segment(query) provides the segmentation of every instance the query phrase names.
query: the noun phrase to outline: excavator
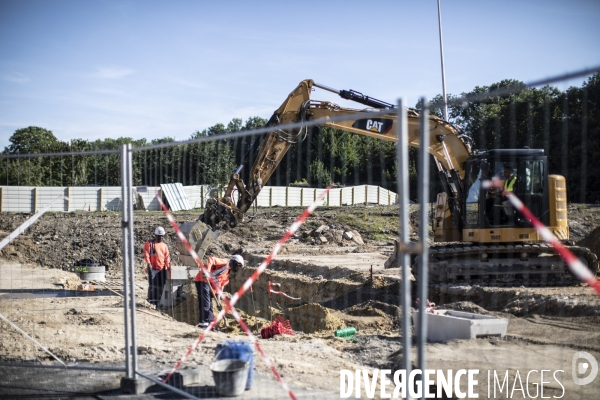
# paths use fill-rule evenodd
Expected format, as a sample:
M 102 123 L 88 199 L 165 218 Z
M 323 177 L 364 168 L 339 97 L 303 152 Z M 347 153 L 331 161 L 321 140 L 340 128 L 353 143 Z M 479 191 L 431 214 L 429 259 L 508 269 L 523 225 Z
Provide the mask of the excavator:
M 511 189 L 524 203 L 594 273 L 598 272 L 598 257 L 587 248 L 573 245 L 569 240 L 566 183 L 564 176 L 549 174 L 547 157 L 541 149 L 507 149 L 473 150 L 471 140 L 455 126 L 434 115 L 429 116 L 430 143 L 428 151 L 433 157 L 444 190 L 437 195 L 432 218 L 434 242 L 430 247 L 429 273 L 430 283 L 474 283 L 492 286 L 566 286 L 578 282 L 560 257 L 543 240 L 540 234 L 524 216 L 514 209 L 496 189 L 484 190 L 480 182 L 496 178 L 509 180 Z M 240 223 L 290 147 L 306 136 L 305 122 L 318 120 L 319 124 L 382 140 L 397 141 L 396 106 L 352 90 L 338 90 L 304 79 L 288 96 L 281 106 L 273 113 L 265 127 L 273 128 L 263 139 L 246 183 L 239 178 L 243 164 L 233 173 L 223 197 L 207 199 L 204 213 L 197 222 L 181 226 L 201 257 L 222 228 L 233 229 Z M 367 109 L 343 108 L 333 102 L 310 99 L 314 87 L 335 93 L 342 98 L 367 106 Z M 409 146 L 420 146 L 420 128 L 419 111 L 407 109 Z M 399 251 L 398 243 L 387 265 L 394 264 Z M 361 117 L 365 112 L 380 111 L 376 117 Z M 295 124 L 296 129 L 281 129 L 286 124 Z M 413 269 L 418 267 L 419 257 L 413 257 Z

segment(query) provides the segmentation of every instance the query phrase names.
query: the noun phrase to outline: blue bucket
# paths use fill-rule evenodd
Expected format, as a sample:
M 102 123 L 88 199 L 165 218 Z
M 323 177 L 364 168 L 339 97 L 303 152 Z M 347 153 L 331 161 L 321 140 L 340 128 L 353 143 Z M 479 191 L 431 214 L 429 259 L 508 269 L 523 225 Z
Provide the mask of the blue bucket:
M 253 381 L 254 359 L 254 353 L 252 344 L 244 341 L 225 341 L 218 344 L 215 350 L 215 361 L 226 359 L 238 360 L 249 363 L 248 374 L 245 389 L 248 390 L 251 388 Z

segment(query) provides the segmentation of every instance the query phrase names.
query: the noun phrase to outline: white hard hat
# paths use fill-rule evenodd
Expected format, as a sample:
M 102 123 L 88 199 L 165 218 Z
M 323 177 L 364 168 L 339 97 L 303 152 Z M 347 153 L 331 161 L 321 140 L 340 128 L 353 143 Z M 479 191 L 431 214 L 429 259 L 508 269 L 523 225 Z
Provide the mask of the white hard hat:
M 243 267 L 244 265 L 244 260 L 242 256 L 238 254 L 234 255 L 231 258 L 232 261 L 236 261 L 238 263 Z
M 160 226 L 155 229 L 155 235 L 159 236 L 163 236 L 165 235 L 165 231 L 163 227 Z

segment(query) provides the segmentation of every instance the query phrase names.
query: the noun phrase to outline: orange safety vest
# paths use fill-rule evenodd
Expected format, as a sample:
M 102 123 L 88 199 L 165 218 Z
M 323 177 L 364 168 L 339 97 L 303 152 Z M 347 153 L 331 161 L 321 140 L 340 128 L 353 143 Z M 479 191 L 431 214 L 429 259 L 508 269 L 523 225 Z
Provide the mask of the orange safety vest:
M 517 177 L 513 175 L 511 178 L 505 180 L 504 183 L 504 188 L 508 191 L 512 192 L 514 189 L 514 185 L 516 181 Z
M 168 246 L 163 242 L 157 243 L 153 240 L 145 242 L 144 249 L 144 259 L 147 264 L 151 264 L 152 269 L 156 270 L 171 269 L 170 256 Z
M 229 263 L 229 259 L 219 258 L 209 256 L 206 261 L 205 266 L 213 275 L 219 284 L 222 289 L 229 283 L 229 279 L 230 269 L 228 265 Z M 194 280 L 196 282 L 207 282 L 202 271 L 199 271 L 196 276 Z

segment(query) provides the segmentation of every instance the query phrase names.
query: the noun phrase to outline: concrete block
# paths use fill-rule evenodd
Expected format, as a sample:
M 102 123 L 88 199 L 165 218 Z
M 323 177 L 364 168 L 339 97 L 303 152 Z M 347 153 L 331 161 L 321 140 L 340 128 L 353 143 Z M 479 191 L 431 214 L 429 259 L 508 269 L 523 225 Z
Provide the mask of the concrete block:
M 200 368 L 196 368 L 185 366 L 178 369 L 169 379 L 166 383 L 179 389 L 181 389 L 186 386 L 199 384 L 201 379 Z M 121 390 L 125 393 L 133 394 L 137 395 L 149 392 L 151 387 L 161 387 L 152 381 L 141 377 L 135 379 L 131 378 L 121 377 Z M 159 372 L 150 374 L 149 375 L 158 380 L 164 379 L 171 370 L 163 370 Z
M 329 226 L 326 225 L 322 225 L 318 227 L 315 232 L 317 234 L 321 234 L 321 233 L 329 230 Z
M 200 369 L 187 366 L 179 368 L 169 379 L 166 383 L 172 386 L 179 388 L 200 383 L 201 379 Z M 171 370 L 166 370 L 159 373 L 158 379 L 164 379 Z
M 426 313 L 427 317 L 427 340 L 434 342 L 446 341 L 456 339 L 473 339 L 478 337 L 495 336 L 505 337 L 509 320 L 500 318 L 465 312 L 450 310 L 436 310 L 432 313 Z M 419 329 L 417 325 L 418 311 L 413 312 L 413 321 L 417 335 Z
M 187 280 L 188 278 L 195 277 L 196 273 L 198 272 L 198 268 L 195 266 L 191 267 L 191 268 L 185 265 L 180 266 L 172 266 L 171 276 L 170 279 L 175 280 Z
M 352 234 L 352 239 L 356 244 L 360 245 L 364 245 L 364 242 L 359 232 L 355 230 L 350 231 Z
M 137 395 L 145 393 L 151 386 L 155 385 L 155 383 L 147 379 L 140 377 L 136 378 L 132 378 L 122 377 L 120 384 L 121 391 L 125 393 Z

